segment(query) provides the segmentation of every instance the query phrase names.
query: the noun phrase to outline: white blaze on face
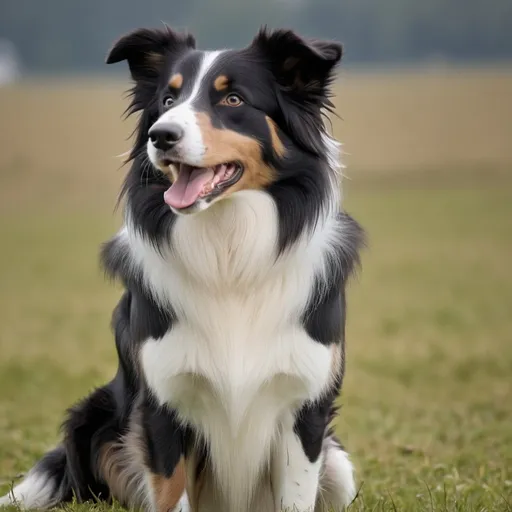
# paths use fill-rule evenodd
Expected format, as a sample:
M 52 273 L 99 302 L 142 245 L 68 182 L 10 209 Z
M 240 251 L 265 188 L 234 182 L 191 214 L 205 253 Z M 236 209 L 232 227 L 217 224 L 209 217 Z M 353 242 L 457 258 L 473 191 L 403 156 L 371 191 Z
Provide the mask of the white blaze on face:
M 195 82 L 191 92 L 186 99 L 160 116 L 152 127 L 157 127 L 161 124 L 168 123 L 175 123 L 181 127 L 184 135 L 180 142 L 176 145 L 174 149 L 181 160 L 190 165 L 196 166 L 200 166 L 206 150 L 200 128 L 197 121 L 196 112 L 193 107 L 193 102 L 200 92 L 205 76 L 223 51 L 204 52 L 199 70 L 195 78 Z M 150 160 L 156 167 L 158 164 L 157 151 L 151 142 L 148 137 L 147 148 L 147 152 Z

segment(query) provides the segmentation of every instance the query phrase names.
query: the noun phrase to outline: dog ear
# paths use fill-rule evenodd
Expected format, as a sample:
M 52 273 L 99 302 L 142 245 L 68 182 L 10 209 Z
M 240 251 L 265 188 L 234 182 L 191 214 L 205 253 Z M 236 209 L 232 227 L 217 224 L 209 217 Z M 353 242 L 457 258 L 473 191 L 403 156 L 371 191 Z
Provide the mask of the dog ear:
M 132 77 L 136 81 L 158 75 L 168 55 L 176 54 L 188 48 L 195 48 L 196 42 L 192 35 L 185 33 L 177 33 L 165 24 L 163 29 L 139 29 L 125 35 L 116 42 L 108 53 L 106 63 L 111 64 L 127 60 Z
M 332 78 L 332 74 L 335 67 L 342 58 L 342 46 L 338 42 L 315 40 L 305 40 L 290 30 L 282 30 L 270 31 L 263 27 L 253 41 L 251 45 L 271 63 L 272 70 L 278 82 L 286 89 L 297 93 L 309 91 L 318 93 L 325 92 L 325 88 L 329 85 Z
M 249 51 L 254 52 L 269 66 L 279 86 L 277 92 L 277 100 L 280 106 L 279 122 L 294 138 L 296 143 L 310 153 L 320 155 L 325 152 L 324 146 L 317 133 L 324 130 L 321 110 L 333 111 L 334 106 L 330 100 L 331 93 L 330 88 L 334 78 L 334 69 L 342 57 L 342 46 L 338 42 L 315 40 L 305 40 L 291 30 L 280 30 L 270 31 L 263 27 L 249 46 Z

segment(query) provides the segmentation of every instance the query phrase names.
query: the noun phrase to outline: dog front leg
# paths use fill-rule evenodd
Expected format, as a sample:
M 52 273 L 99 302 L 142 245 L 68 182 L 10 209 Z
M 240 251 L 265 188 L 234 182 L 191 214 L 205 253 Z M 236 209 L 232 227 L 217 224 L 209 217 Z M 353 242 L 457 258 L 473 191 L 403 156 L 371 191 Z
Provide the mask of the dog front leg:
M 141 425 L 145 442 L 146 464 L 145 473 L 146 491 L 150 512 L 187 512 L 189 508 L 186 494 L 185 441 L 185 434 L 176 416 L 175 412 L 164 407 L 155 405 L 152 400 L 145 400 L 141 408 Z
M 300 413 L 297 420 L 290 416 L 282 425 L 282 431 L 273 454 L 271 471 L 275 508 L 275 512 L 314 512 L 317 499 L 322 462 L 321 452 L 324 433 L 323 421 L 318 425 L 317 411 L 312 408 L 304 408 Z

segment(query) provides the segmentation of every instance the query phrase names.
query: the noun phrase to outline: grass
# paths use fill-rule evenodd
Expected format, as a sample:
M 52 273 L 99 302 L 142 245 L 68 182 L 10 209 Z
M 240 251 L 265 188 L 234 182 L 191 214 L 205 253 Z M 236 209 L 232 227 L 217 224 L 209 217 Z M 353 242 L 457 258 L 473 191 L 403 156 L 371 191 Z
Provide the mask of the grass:
M 376 156 L 356 158 L 353 152 L 345 186 L 346 207 L 367 228 L 370 244 L 363 257 L 363 272 L 350 286 L 347 337 L 347 369 L 338 432 L 355 461 L 360 492 L 351 511 L 512 511 L 512 267 L 512 151 L 478 154 L 467 139 L 454 142 L 468 151 L 453 149 L 453 159 L 433 145 L 428 160 L 411 150 L 407 157 L 388 147 L 378 168 Z M 56 441 L 65 408 L 114 374 L 116 359 L 108 321 L 121 289 L 104 281 L 98 265 L 98 246 L 119 226 L 119 218 L 111 213 L 122 172 L 111 155 L 127 150 L 129 129 L 118 121 L 122 109 L 117 86 L 75 85 L 65 86 L 44 85 L 36 96 L 34 87 L 0 91 L 0 108 L 9 115 L 0 118 L 0 137 L 4 137 L 0 159 L 0 375 L 0 491 L 6 492 L 15 476 L 25 471 Z M 13 121 L 39 135 L 38 145 L 25 152 L 18 141 L 7 142 Z M 386 77 L 373 87 L 374 94 L 390 94 L 394 87 L 408 92 L 404 84 L 416 81 L 418 93 L 424 87 L 416 77 Z M 382 108 L 379 126 L 384 127 L 386 119 L 405 111 L 410 98 L 398 97 Z M 362 115 L 374 116 L 351 76 L 346 87 L 359 106 Z M 59 131 L 66 134 L 59 159 L 52 142 Z M 445 105 L 457 90 L 447 78 Z M 352 143 L 363 152 L 363 127 Z M 360 88 L 370 94 L 370 76 L 359 80 Z M 93 507 L 73 505 L 68 510 L 84 512 Z M 495 107 L 498 121 L 509 106 Z M 51 105 L 67 105 L 53 117 Z M 445 125 L 456 126 L 458 122 L 451 113 Z M 335 125 L 339 134 L 348 129 L 346 123 Z M 496 99 L 486 96 L 487 108 L 492 108 Z M 352 118 L 358 113 L 355 105 L 347 109 Z M 460 122 L 461 131 L 474 130 Z M 427 88 L 433 98 L 443 96 Z M 396 139 L 403 133 L 394 125 Z M 395 162 L 398 172 L 388 172 Z M 112 508 L 97 505 L 99 512 Z

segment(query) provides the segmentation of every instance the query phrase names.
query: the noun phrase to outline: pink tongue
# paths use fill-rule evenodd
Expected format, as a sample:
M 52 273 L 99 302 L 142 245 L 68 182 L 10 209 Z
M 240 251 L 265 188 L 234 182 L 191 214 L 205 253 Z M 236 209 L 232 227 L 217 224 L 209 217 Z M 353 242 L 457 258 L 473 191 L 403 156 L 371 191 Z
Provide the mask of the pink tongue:
M 213 179 L 215 172 L 210 168 L 202 168 L 190 170 L 191 169 L 180 169 L 177 180 L 172 185 L 164 194 L 164 200 L 168 205 L 178 209 L 185 208 L 193 204 L 197 200 L 205 185 Z

